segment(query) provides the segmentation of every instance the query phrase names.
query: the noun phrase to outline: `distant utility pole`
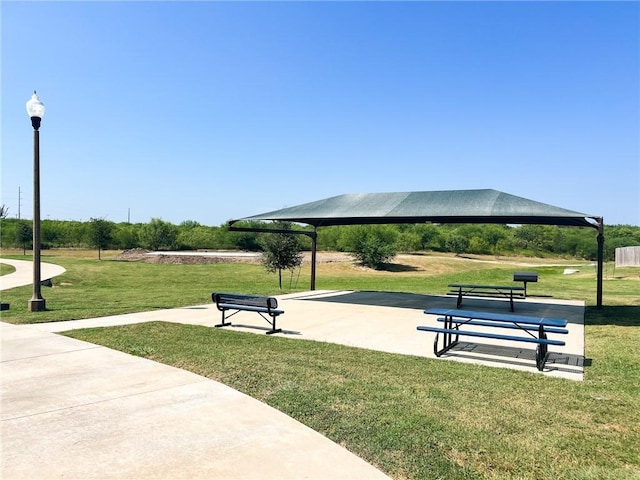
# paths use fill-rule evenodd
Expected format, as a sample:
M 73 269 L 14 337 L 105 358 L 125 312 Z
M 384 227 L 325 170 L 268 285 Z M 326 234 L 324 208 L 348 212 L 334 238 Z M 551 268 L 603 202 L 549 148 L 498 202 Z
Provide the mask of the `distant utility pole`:
M 19 187 L 18 198 L 18 209 L 17 218 L 20 219 L 21 219 L 21 187 Z
M 130 223 L 130 208 L 128 208 L 128 216 L 127 223 Z

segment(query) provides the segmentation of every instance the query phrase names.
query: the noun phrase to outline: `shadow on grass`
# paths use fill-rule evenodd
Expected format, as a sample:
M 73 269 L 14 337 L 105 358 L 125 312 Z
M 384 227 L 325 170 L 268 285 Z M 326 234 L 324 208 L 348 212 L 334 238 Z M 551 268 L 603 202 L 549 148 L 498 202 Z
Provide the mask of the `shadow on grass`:
M 593 305 L 586 308 L 585 321 L 585 325 L 605 325 L 628 326 L 640 326 L 640 306 L 604 306 L 599 309 Z
M 401 264 L 391 263 L 385 263 L 376 270 L 382 271 L 393 272 L 413 272 L 418 271 L 421 269 L 414 266 Z

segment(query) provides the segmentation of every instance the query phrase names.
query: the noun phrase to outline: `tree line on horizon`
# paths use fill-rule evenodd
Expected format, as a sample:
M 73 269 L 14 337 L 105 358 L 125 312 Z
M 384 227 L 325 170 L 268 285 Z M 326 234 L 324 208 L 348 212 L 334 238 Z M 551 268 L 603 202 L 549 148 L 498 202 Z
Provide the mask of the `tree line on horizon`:
M 323 227 L 318 230 L 317 246 L 319 250 L 352 252 L 373 251 L 380 256 L 390 258 L 397 254 L 424 251 L 450 252 L 457 254 L 477 254 L 543 256 L 564 256 L 592 260 L 597 258 L 597 234 L 596 229 L 539 225 L 514 226 L 491 224 L 395 224 L 391 225 L 362 225 Z M 93 218 L 88 221 L 41 220 L 41 245 L 42 249 L 57 248 L 96 248 L 99 255 L 101 250 L 124 250 L 138 248 L 156 251 L 167 250 L 227 250 L 264 251 L 263 233 L 230 231 L 226 224 L 218 226 L 206 226 L 191 220 L 176 225 L 155 217 L 147 223 L 112 222 L 101 218 Z M 0 218 L 0 248 L 32 249 L 32 221 L 22 219 Z M 614 260 L 615 248 L 640 245 L 640 227 L 628 225 L 605 225 L 605 261 Z M 302 250 L 310 250 L 311 242 L 307 236 L 298 235 Z M 242 224 L 246 227 L 278 228 L 274 225 L 254 222 Z M 312 228 L 288 224 L 294 229 L 302 231 Z

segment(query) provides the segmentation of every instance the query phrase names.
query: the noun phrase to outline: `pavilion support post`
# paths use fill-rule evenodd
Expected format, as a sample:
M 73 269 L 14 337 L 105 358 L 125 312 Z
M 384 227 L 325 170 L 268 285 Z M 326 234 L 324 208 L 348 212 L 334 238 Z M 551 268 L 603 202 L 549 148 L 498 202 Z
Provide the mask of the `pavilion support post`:
M 312 246 L 311 259 L 311 275 L 310 290 L 313 291 L 316 289 L 316 263 L 317 241 L 317 230 L 314 226 L 314 231 L 312 235 L 309 235 L 311 239 Z
M 597 255 L 597 298 L 596 305 L 599 310 L 603 307 L 603 281 L 604 259 L 604 222 L 601 216 L 598 220 L 598 233 L 597 240 L 598 244 Z

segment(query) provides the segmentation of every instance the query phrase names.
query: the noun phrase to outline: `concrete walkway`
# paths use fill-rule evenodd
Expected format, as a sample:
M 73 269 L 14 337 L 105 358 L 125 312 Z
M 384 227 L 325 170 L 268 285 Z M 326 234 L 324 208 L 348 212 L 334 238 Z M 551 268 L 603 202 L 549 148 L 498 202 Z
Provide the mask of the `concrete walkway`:
M 11 265 L 16 269 L 14 273 L 0 276 L 0 290 L 4 290 L 26 285 L 31 285 L 33 282 L 33 270 L 31 261 L 7 259 L 1 258 L 0 263 Z M 47 280 L 66 272 L 65 268 L 51 263 L 41 262 L 41 281 Z
M 55 334 L 50 331 L 78 328 L 97 320 L 28 325 L 12 325 L 0 322 L 1 352 L 1 401 L 2 459 L 0 477 L 4 480 L 47 479 L 309 479 L 389 479 L 383 473 L 327 438 L 271 407 L 215 381 L 173 367 Z M 189 321 L 184 312 L 194 313 L 198 324 L 202 311 L 196 308 L 152 313 L 151 317 Z M 109 317 L 105 324 L 149 321 L 149 314 Z M 3 289 L 14 281 L 20 284 L 21 272 L 2 278 Z M 210 325 L 214 312 L 207 312 Z
M 379 479 L 388 478 L 372 466 L 320 434 L 265 404 L 212 380 L 166 365 L 26 326 L 17 326 L 0 323 L 2 342 L 2 414 L 2 479 L 205 479 Z

